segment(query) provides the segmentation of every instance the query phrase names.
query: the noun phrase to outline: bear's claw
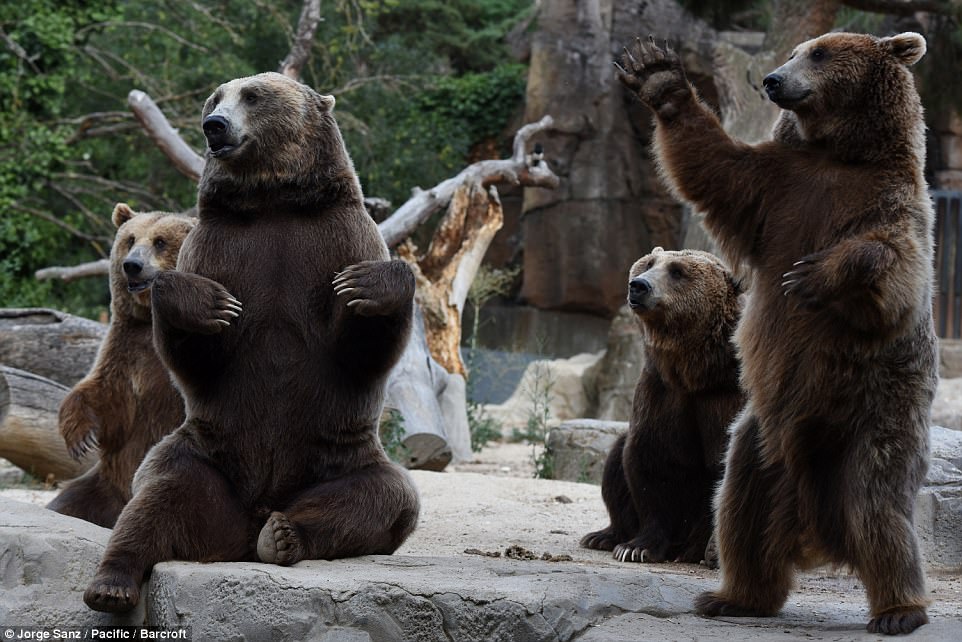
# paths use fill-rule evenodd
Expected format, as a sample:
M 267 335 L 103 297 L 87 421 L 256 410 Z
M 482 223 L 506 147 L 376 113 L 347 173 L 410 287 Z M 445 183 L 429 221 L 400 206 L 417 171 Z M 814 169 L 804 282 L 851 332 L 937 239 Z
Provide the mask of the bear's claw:
M 130 578 L 117 575 L 113 575 L 105 579 L 95 578 L 85 592 L 83 598 L 85 603 L 92 609 L 103 612 L 118 613 L 129 612 L 139 603 L 140 591 L 139 586 Z

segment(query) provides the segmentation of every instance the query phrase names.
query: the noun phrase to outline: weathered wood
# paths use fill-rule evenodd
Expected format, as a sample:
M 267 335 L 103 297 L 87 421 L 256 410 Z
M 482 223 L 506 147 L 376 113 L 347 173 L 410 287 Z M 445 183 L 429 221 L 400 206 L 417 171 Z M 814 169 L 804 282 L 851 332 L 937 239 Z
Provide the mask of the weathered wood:
M 42 308 L 0 309 L 0 364 L 23 370 L 71 387 L 87 374 L 95 359 L 97 351 L 107 331 L 107 325 L 55 310 Z
M 135 116 L 147 134 L 180 172 L 195 182 L 199 180 L 205 163 L 204 158 L 197 154 L 180 136 L 176 129 L 172 127 L 163 113 L 149 95 L 139 90 L 132 90 L 128 95 L 128 105 Z
M 424 327 L 424 317 L 416 305 L 410 340 L 401 358 L 390 374 L 386 392 L 385 411 L 396 410 L 403 417 L 403 444 L 407 450 L 406 459 L 400 463 L 409 468 L 442 470 L 453 457 L 460 461 L 471 458 L 471 454 L 464 394 L 464 380 L 458 375 L 452 375 L 433 359 L 428 348 Z
M 414 245 L 408 242 L 397 247 L 398 255 L 412 266 L 418 282 L 416 298 L 424 312 L 427 340 L 432 355 L 448 372 L 466 375 L 460 352 L 462 317 L 468 291 L 491 241 L 503 224 L 503 213 L 497 191 L 492 187 L 486 189 L 479 183 L 468 183 L 457 188 L 452 196 L 447 212 L 441 221 L 424 256 L 418 257 Z
M 68 282 L 82 278 L 97 276 L 106 276 L 109 274 L 110 262 L 107 258 L 95 261 L 89 262 L 73 266 L 53 266 L 37 270 L 34 275 L 37 280 L 58 279 Z
M 67 387 L 43 377 L 21 370 L 0 365 L 0 456 L 41 480 L 50 481 L 71 479 L 85 472 L 96 462 L 96 455 L 90 455 L 77 462 L 70 457 L 58 429 L 58 412 L 60 403 L 69 391 Z
M 538 133 L 550 130 L 554 127 L 554 120 L 549 114 L 538 121 L 524 126 L 515 135 L 511 159 L 483 160 L 470 165 L 455 176 L 426 191 L 417 189 L 412 197 L 400 207 L 386 220 L 379 225 L 381 233 L 389 247 L 394 247 L 407 238 L 416 228 L 433 214 L 449 204 L 456 190 L 462 185 L 478 183 L 486 187 L 492 185 L 505 184 L 554 189 L 559 185 L 560 180 L 543 159 L 540 152 L 525 153 L 528 140 Z
M 290 52 L 279 65 L 278 72 L 296 80 L 300 80 L 301 72 L 309 57 L 317 26 L 321 19 L 321 13 L 320 0 L 305 0 L 303 4 Z

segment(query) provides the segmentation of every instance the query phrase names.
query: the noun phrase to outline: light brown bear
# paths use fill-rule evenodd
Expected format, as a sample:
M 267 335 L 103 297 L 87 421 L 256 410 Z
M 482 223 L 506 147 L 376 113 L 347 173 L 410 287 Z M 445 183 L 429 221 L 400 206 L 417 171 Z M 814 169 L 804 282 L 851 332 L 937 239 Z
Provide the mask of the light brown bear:
M 655 149 L 662 173 L 677 193 L 706 214 L 705 223 L 733 264 L 747 263 L 753 271 L 750 297 L 736 335 L 749 402 L 734 424 L 723 483 L 717 497 L 717 535 L 723 579 L 721 589 L 697 597 L 696 610 L 704 615 L 769 616 L 779 612 L 792 586 L 794 570 L 826 562 L 851 565 L 866 586 L 871 613 L 868 631 L 886 634 L 908 633 L 927 621 L 924 574 L 913 522 L 914 501 L 928 466 L 928 420 L 937 380 L 936 340 L 932 321 L 932 209 L 923 175 L 925 148 L 922 109 L 909 67 L 923 57 L 926 47 L 923 37 L 911 32 L 884 38 L 833 32 L 798 45 L 790 60 L 763 80 L 770 98 L 783 109 L 771 141 L 752 146 L 731 139 L 689 85 L 677 54 L 639 40 L 625 53 L 620 80 L 656 113 Z
M 741 308 L 742 288 L 727 267 L 714 255 L 695 250 L 667 251 L 659 247 L 637 261 L 629 271 L 628 304 L 634 312 L 644 338 L 645 364 L 636 388 L 629 430 L 616 441 L 606 461 L 601 491 L 610 519 L 610 526 L 582 537 L 582 547 L 612 551 L 617 560 L 633 562 L 683 561 L 696 563 L 703 560 L 712 530 L 712 495 L 722 475 L 729 425 L 745 402 L 739 386 L 737 357 L 732 339 Z
M 93 448 L 99 449 L 100 459 L 87 473 L 67 484 L 48 506 L 51 510 L 112 528 L 131 495 L 131 483 L 137 468 L 150 448 L 182 423 L 185 415 L 184 401 L 154 349 L 149 287 L 158 273 L 174 269 L 181 246 L 196 222 L 195 218 L 163 212 L 136 213 L 124 202 L 113 209 L 112 220 L 118 228 L 110 257 L 111 318 L 108 331 L 90 373 L 75 386 L 60 405 L 59 428 L 70 454 L 78 459 Z
M 83 597 L 92 609 L 126 612 L 138 603 L 141 583 L 157 562 L 174 559 L 202 561 L 259 561 L 287 565 L 303 560 L 392 553 L 416 527 L 419 497 L 407 472 L 387 459 L 377 434 L 388 374 L 408 341 L 413 316 L 414 275 L 405 262 L 391 260 L 377 226 L 365 210 L 360 185 L 332 113 L 334 99 L 282 75 L 266 73 L 221 84 L 206 102 L 201 119 L 209 150 L 199 187 L 199 222 L 182 248 L 176 271 L 158 273 L 151 289 L 155 346 L 186 398 L 186 422 L 151 450 L 134 479 L 134 495 L 119 518 L 96 575 Z

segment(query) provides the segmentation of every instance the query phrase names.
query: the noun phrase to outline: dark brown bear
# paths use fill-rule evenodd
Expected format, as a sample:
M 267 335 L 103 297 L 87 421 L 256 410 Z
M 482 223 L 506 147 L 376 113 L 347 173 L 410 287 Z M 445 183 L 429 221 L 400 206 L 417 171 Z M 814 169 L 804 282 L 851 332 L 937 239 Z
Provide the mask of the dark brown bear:
M 414 529 L 419 511 L 418 495 L 406 471 L 387 460 L 377 435 L 387 375 L 402 351 L 410 332 L 415 282 L 405 263 L 392 260 L 375 224 L 365 211 L 360 186 L 331 111 L 334 100 L 280 74 L 266 73 L 220 85 L 203 107 L 203 126 L 209 149 L 199 188 L 199 222 L 182 249 L 177 271 L 158 274 L 152 288 L 155 345 L 187 400 L 187 421 L 150 451 L 134 480 L 134 496 L 121 514 L 96 575 L 83 597 L 92 609 L 126 611 L 138 603 L 141 584 L 155 562 L 173 559 L 207 561 L 255 560 L 286 565 L 303 560 L 392 553 Z
M 887 634 L 907 633 L 927 622 L 924 574 L 913 522 L 914 499 L 927 470 L 929 412 L 937 381 L 936 343 L 931 315 L 933 214 L 923 174 L 925 148 L 922 109 L 909 67 L 921 58 L 927 45 L 921 36 L 910 32 L 886 38 L 836 32 L 800 44 L 788 62 L 763 80 L 770 98 L 783 109 L 772 141 L 750 146 L 731 139 L 692 91 L 676 53 L 639 41 L 625 56 L 621 80 L 656 113 L 656 150 L 662 172 L 679 195 L 706 213 L 706 225 L 734 264 L 745 262 L 753 271 L 752 292 L 736 334 L 748 404 L 733 427 L 724 479 L 717 498 L 717 533 L 723 581 L 721 588 L 696 599 L 696 610 L 705 615 L 770 616 L 779 612 L 791 588 L 795 569 L 827 562 L 852 566 L 866 586 L 872 616 L 867 630 Z
M 99 448 L 100 461 L 80 478 L 67 483 L 64 489 L 47 507 L 111 529 L 131 495 L 131 484 L 134 474 L 150 447 L 181 424 L 185 416 L 184 401 L 157 355 L 153 345 L 149 286 L 158 273 L 174 269 L 182 243 L 195 224 L 197 219 L 169 213 L 137 213 L 121 202 L 114 209 L 112 219 L 118 229 L 110 256 L 111 318 L 109 329 L 90 373 L 72 389 L 60 407 L 59 428 L 70 453 L 77 459 L 93 448 Z
M 617 440 L 607 458 L 602 483 L 602 494 L 611 522 L 605 529 L 587 534 L 580 543 L 587 548 L 612 551 L 617 560 L 633 562 L 683 561 L 697 563 L 703 559 L 712 530 L 712 495 L 722 475 L 728 425 L 745 402 L 738 383 L 738 366 L 732 337 L 740 311 L 741 290 L 728 269 L 713 255 L 698 251 L 664 251 L 659 246 L 630 268 L 628 303 L 636 315 L 644 337 L 645 365 L 634 395 L 632 416 L 627 433 Z

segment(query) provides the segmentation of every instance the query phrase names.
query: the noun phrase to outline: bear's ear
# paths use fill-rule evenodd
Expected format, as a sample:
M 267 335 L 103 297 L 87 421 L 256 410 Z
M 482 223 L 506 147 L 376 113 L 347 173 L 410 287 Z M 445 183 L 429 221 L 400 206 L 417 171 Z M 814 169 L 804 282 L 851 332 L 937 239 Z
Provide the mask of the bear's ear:
M 118 228 L 137 214 L 126 204 L 122 202 L 116 204 L 111 216 L 113 224 Z
M 317 99 L 322 111 L 331 111 L 334 107 L 336 102 L 334 96 L 328 95 L 317 94 Z
M 652 249 L 651 254 L 656 254 L 660 253 L 664 251 L 662 247 L 661 246 L 657 246 Z
M 880 42 L 884 49 L 886 50 L 899 61 L 907 66 L 911 66 L 920 60 L 926 52 L 926 42 L 923 36 L 914 32 L 905 32 L 894 36 L 882 38 Z

